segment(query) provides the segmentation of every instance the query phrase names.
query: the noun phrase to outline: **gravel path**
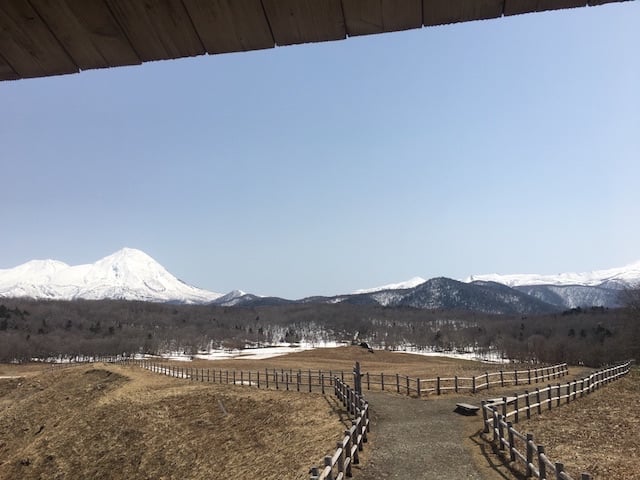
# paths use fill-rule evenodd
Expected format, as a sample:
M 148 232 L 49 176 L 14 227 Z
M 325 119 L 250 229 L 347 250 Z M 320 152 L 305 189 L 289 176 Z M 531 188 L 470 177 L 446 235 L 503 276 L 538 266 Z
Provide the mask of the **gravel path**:
M 483 447 L 473 440 L 474 433 L 481 429 L 482 422 L 479 416 L 466 417 L 453 412 L 457 402 L 477 403 L 477 399 L 473 400 L 458 397 L 433 400 L 422 400 L 379 392 L 367 392 L 366 396 L 371 406 L 372 418 L 372 440 L 365 448 L 367 459 L 353 477 L 360 479 L 410 479 L 457 480 L 461 479 L 490 480 L 504 477 L 493 470 L 489 464 L 482 466 L 482 459 L 480 451 Z

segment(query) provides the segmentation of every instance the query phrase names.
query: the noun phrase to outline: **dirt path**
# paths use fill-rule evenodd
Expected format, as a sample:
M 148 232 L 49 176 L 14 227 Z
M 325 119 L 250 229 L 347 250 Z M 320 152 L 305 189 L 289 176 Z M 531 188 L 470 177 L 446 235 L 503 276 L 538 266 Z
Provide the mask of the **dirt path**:
M 358 479 L 392 479 L 457 480 L 461 479 L 490 480 L 508 478 L 492 465 L 492 455 L 487 454 L 485 445 L 476 437 L 483 423 L 478 416 L 465 417 L 454 412 L 456 402 L 477 403 L 477 399 L 465 399 L 458 397 L 441 398 L 436 400 L 420 400 L 398 395 L 374 392 L 368 392 L 366 396 L 370 403 L 372 414 L 372 440 L 365 448 L 367 460 L 355 475 Z

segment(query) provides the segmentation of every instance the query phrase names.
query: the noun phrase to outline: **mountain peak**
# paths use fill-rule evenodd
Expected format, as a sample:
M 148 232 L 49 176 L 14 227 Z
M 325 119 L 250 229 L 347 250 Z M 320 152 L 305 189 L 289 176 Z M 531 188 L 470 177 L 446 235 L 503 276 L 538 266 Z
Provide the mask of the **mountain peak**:
M 203 303 L 211 302 L 222 295 L 188 285 L 176 278 L 154 259 L 141 250 L 130 248 L 123 248 L 101 259 L 92 264 L 69 266 L 61 262 L 51 261 L 33 261 L 9 270 L 0 270 L 0 297 L 25 297 L 67 300 L 80 299 L 118 299 L 162 302 Z
M 154 259 L 143 251 L 135 248 L 124 247 L 119 250 L 103 258 L 99 261 L 107 260 L 111 262 L 132 261 L 152 261 L 157 263 Z

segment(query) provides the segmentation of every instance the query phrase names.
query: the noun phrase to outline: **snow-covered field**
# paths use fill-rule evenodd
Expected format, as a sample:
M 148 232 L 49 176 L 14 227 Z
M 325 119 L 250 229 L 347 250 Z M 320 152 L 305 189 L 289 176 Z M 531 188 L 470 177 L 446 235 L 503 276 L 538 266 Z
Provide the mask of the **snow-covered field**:
M 190 361 L 195 359 L 212 360 L 242 359 L 253 360 L 266 359 L 293 353 L 319 348 L 336 348 L 348 345 L 343 342 L 328 341 L 308 343 L 303 342 L 293 344 L 287 343 L 262 347 L 249 347 L 242 349 L 213 349 L 206 353 L 201 353 L 193 355 L 189 355 L 178 352 L 169 353 L 159 356 L 163 359 L 177 361 Z M 425 356 L 434 356 L 477 361 L 488 363 L 510 363 L 509 359 L 502 358 L 498 352 L 465 352 L 439 351 L 432 349 L 420 349 L 410 346 L 405 346 L 392 351 Z M 146 355 L 139 358 L 156 358 L 158 357 Z
M 333 341 L 324 342 L 302 343 L 285 343 L 261 347 L 249 347 L 242 349 L 212 349 L 205 353 L 200 353 L 193 355 L 189 355 L 177 352 L 173 352 L 165 355 L 161 355 L 161 358 L 168 360 L 181 361 L 190 361 L 194 359 L 211 360 L 246 359 L 251 360 L 271 358 L 288 354 L 319 348 L 338 348 L 346 344 Z M 157 358 L 152 356 L 144 356 L 143 358 Z
M 399 352 L 427 356 L 432 356 L 479 361 L 487 363 L 497 363 L 501 364 L 506 363 L 510 363 L 510 359 L 502 358 L 498 352 L 467 352 L 439 351 L 431 349 L 418 349 L 411 347 L 406 347 L 403 349 L 395 350 Z

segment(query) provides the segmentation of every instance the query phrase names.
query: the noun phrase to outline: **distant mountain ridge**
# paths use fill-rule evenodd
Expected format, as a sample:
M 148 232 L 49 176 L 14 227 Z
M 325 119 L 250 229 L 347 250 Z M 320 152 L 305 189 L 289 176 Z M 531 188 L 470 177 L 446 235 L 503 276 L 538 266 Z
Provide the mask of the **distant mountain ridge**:
M 473 275 L 462 281 L 442 277 L 426 280 L 420 277 L 379 287 L 358 290 L 353 293 L 333 296 L 314 296 L 296 300 L 273 297 L 264 297 L 236 290 L 223 295 L 188 285 L 172 275 L 160 264 L 141 250 L 124 248 L 92 264 L 72 266 L 55 260 L 34 260 L 10 269 L 0 270 L 0 297 L 23 297 L 58 300 L 91 299 L 117 299 L 172 303 L 191 303 L 246 307 L 300 303 L 315 303 L 363 305 L 378 305 L 386 307 L 403 307 L 427 309 L 454 309 L 501 314 L 526 314 L 547 313 L 571 308 L 596 306 L 616 307 L 621 305 L 621 293 L 624 288 L 640 284 L 640 261 L 625 267 L 580 274 L 538 275 Z
M 538 285 L 573 286 L 575 285 L 588 286 L 604 286 L 607 288 L 619 288 L 631 286 L 640 283 L 640 261 L 622 267 L 579 273 L 565 273 L 545 275 L 537 274 L 509 274 L 505 275 L 497 274 L 493 274 L 473 275 L 464 280 L 465 282 L 484 281 L 490 281 L 503 284 L 512 287 Z
M 384 285 L 382 286 L 365 289 L 360 289 L 353 292 L 353 294 L 371 293 L 386 290 L 397 290 L 402 289 L 413 288 L 427 281 L 427 280 L 421 277 L 414 277 L 409 280 L 397 283 Z
M 505 275 L 495 274 L 473 275 L 464 280 L 469 283 L 484 282 L 496 282 L 516 289 L 545 302 L 561 308 L 570 308 L 595 306 L 612 307 L 619 307 L 622 303 L 621 293 L 624 289 L 637 287 L 640 283 L 640 261 L 622 267 L 579 273 L 562 273 L 554 275 L 526 274 L 511 274 Z

